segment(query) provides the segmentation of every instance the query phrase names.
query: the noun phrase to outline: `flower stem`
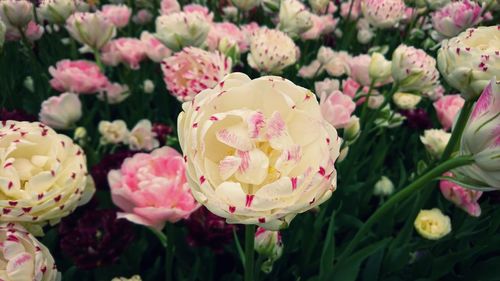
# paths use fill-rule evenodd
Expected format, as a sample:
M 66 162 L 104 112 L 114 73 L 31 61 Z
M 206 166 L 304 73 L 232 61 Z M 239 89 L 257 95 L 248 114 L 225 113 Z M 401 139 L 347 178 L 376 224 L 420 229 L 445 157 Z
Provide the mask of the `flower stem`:
M 362 238 L 366 237 L 367 232 L 369 232 L 370 228 L 378 221 L 392 208 L 398 203 L 404 200 L 417 192 L 431 181 L 440 176 L 445 172 L 458 167 L 470 164 L 474 161 L 472 156 L 461 156 L 456 158 L 450 159 L 442 163 L 417 179 L 394 195 L 384 204 L 372 214 L 359 230 L 343 252 L 339 257 L 338 261 L 350 255 Z
M 99 67 L 102 72 L 104 73 L 104 69 L 105 70 L 100 57 L 99 51 L 96 49 L 94 49 L 93 52 L 96 62 L 96 63 Z
M 165 228 L 166 228 L 166 236 L 170 239 L 167 243 L 166 247 L 165 248 L 165 280 L 168 281 L 174 280 L 172 278 L 173 263 L 175 251 L 173 241 L 173 226 L 169 224 L 167 224 Z
M 245 272 L 244 280 L 247 281 L 254 281 L 254 245 L 255 229 L 255 225 L 246 225 L 245 228 L 245 264 L 244 268 Z
M 467 100 L 464 105 L 462 109 L 449 141 L 441 158 L 442 163 L 443 162 L 449 159 L 452 153 L 455 151 L 456 147 L 460 140 L 463 132 L 467 123 L 468 119 L 473 107 L 474 100 Z

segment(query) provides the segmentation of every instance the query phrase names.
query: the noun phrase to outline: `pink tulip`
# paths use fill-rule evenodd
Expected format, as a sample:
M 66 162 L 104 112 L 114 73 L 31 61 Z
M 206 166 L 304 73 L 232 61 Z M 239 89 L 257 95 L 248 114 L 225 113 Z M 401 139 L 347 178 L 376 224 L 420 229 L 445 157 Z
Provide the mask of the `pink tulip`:
M 213 13 L 210 12 L 208 8 L 197 4 L 190 4 L 183 7 L 183 11 L 186 13 L 198 13 L 205 18 L 208 23 L 214 22 L 213 21 L 213 17 L 214 17 Z
M 244 33 L 240 30 L 238 26 L 232 23 L 228 22 L 222 22 L 220 23 L 214 23 L 210 30 L 208 35 L 207 40 L 208 49 L 213 51 L 218 49 L 220 41 L 224 38 L 229 41 L 231 45 L 237 44 L 241 53 L 246 52 L 248 49 L 249 42 L 247 41 Z
M 470 215 L 475 217 L 479 217 L 481 213 L 481 208 L 477 201 L 481 197 L 482 193 L 481 191 L 463 188 L 457 184 L 450 181 L 444 180 L 440 180 L 440 188 L 441 192 L 446 199 L 465 211 Z M 450 171 L 444 174 L 446 176 L 453 177 L 453 175 Z
M 132 12 L 132 11 L 128 6 L 124 5 L 104 5 L 102 8 L 102 14 L 112 22 L 117 28 L 121 28 L 126 26 L 129 22 Z
M 348 61 L 349 69 L 349 76 L 357 82 L 364 86 L 369 86 L 371 82 L 371 80 L 369 76 L 369 66 L 371 61 L 371 57 L 372 56 L 364 54 L 366 55 L 360 55 L 353 57 Z
M 346 127 L 351 119 L 351 114 L 355 111 L 356 106 L 350 97 L 346 95 L 339 91 L 335 91 L 329 95 L 322 95 L 320 101 L 320 106 L 321 112 L 324 118 L 337 129 Z
M 83 60 L 69 61 L 71 60 L 64 60 L 57 62 L 56 67 L 50 66 L 49 71 L 53 78 L 50 81 L 51 86 L 55 89 L 61 92 L 68 92 L 84 94 L 95 93 L 105 88 L 110 83 L 104 74 L 102 74 L 98 66 L 94 63 L 89 61 Z
M 153 15 L 149 10 L 145 9 L 141 9 L 133 16 L 132 21 L 137 24 L 142 25 L 143 25 L 147 24 L 151 22 L 153 18 Z
M 160 6 L 161 4 L 160 13 L 162 15 L 166 15 L 177 12 L 180 12 L 180 5 L 177 0 L 162 0 Z
M 461 32 L 480 23 L 483 19 L 481 15 L 483 10 L 481 6 L 477 3 L 466 0 L 464 1 L 452 2 L 443 7 L 442 9 L 438 10 L 432 14 L 432 24 L 434 28 L 439 34 L 441 38 L 450 38 L 456 36 Z
M 301 38 L 305 40 L 313 40 L 318 38 L 322 35 L 333 31 L 339 21 L 331 15 L 327 15 L 319 16 L 311 13 L 311 19 L 313 24 L 312 27 L 305 32 L 301 34 Z
M 140 39 L 144 46 L 144 51 L 145 51 L 148 58 L 155 62 L 160 62 L 165 58 L 170 56 L 172 52 L 153 35 L 147 31 L 143 31 L 141 34 Z
M 146 56 L 145 46 L 142 41 L 134 38 L 118 38 L 120 39 L 113 40 L 106 44 L 102 49 L 102 61 L 107 65 L 111 66 L 115 66 L 121 63 L 127 64 L 130 68 L 135 70 L 140 68 L 140 63 Z
M 112 200 L 123 212 L 118 213 L 118 218 L 124 218 L 132 222 L 161 230 L 166 222 L 174 223 L 182 219 L 187 219 L 191 213 L 195 211 L 199 205 L 191 195 L 185 173 L 185 164 L 181 154 L 169 147 L 163 147 L 153 151 L 149 154 L 138 153 L 124 161 L 119 170 L 111 170 L 108 175 L 108 180 L 111 190 Z
M 442 126 L 444 130 L 449 130 L 452 126 L 456 116 L 463 106 L 465 101 L 461 96 L 457 94 L 458 95 L 447 95 L 442 97 L 436 101 L 433 104 L 436 111 L 438 119 Z

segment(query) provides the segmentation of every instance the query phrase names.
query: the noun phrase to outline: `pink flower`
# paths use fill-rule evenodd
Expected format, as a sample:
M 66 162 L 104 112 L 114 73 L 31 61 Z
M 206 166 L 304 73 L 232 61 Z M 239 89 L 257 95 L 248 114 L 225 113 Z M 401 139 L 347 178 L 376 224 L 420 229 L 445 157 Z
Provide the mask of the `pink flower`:
M 371 61 L 371 57 L 372 56 L 364 54 L 366 55 L 361 55 L 350 58 L 349 63 L 348 61 L 349 69 L 349 76 L 357 82 L 365 86 L 369 86 L 371 82 L 371 80 L 369 76 L 369 66 Z
M 81 118 L 82 114 L 82 106 L 80 101 L 77 95 L 72 93 L 64 93 L 59 96 L 53 96 L 43 102 L 41 106 L 41 110 L 39 114 L 39 118 L 41 122 L 49 126 L 54 129 L 69 129 Z
M 115 66 L 121 63 L 127 64 L 131 69 L 140 69 L 140 63 L 146 56 L 145 47 L 141 40 L 133 38 L 118 38 L 120 39 L 113 40 L 106 44 L 102 49 L 102 61 L 107 65 L 111 66 Z
M 320 97 L 324 94 L 329 94 L 336 90 L 339 90 L 339 81 L 335 79 L 331 79 L 327 78 L 322 81 L 315 82 L 315 91 L 317 96 Z
M 437 113 L 437 116 L 439 121 L 443 127 L 444 130 L 448 130 L 451 128 L 456 116 L 463 106 L 466 101 L 458 94 L 456 95 L 447 95 L 442 97 L 438 100 L 433 103 L 434 107 Z
M 481 191 L 469 189 L 466 189 L 455 183 L 450 181 L 444 180 L 440 180 L 440 188 L 441 192 L 446 199 L 465 211 L 470 215 L 475 217 L 479 217 L 481 213 L 481 208 L 477 201 L 481 197 L 482 193 Z M 447 172 L 443 176 L 453 177 L 453 174 L 451 172 Z
M 313 14 L 311 14 L 311 18 L 313 23 L 313 26 L 305 32 L 301 34 L 301 38 L 305 40 L 313 40 L 318 38 L 323 34 L 325 34 L 333 31 L 337 25 L 338 21 L 337 19 L 334 19 L 332 15 L 328 15 L 320 16 Z
M 126 99 L 130 94 L 130 93 L 129 89 L 127 85 L 122 85 L 118 83 L 109 83 L 105 89 L 100 92 L 97 96 L 99 100 L 106 102 L 110 104 L 116 104 L 120 103 Z
M 150 33 L 144 30 L 141 34 L 140 39 L 144 46 L 144 50 L 149 59 L 150 59 L 155 62 L 160 62 L 165 58 L 170 56 L 172 52 L 164 45 L 154 36 Z
M 130 158 L 125 159 L 119 170 L 111 170 L 108 175 L 113 203 L 124 211 L 117 214 L 119 218 L 124 218 L 135 223 L 152 227 L 158 230 L 162 229 L 166 222 L 174 223 L 182 219 L 187 219 L 192 212 L 196 210 L 199 206 L 190 193 L 185 174 L 185 165 L 181 154 L 169 147 L 163 147 L 153 151 L 149 154 L 138 153 Z
M 406 6 L 403 0 L 363 0 L 361 6 L 362 12 L 364 16 L 370 24 L 374 26 L 382 29 L 396 27 L 399 22 L 405 15 Z
M 44 28 L 40 25 L 36 24 L 34 21 L 30 21 L 26 26 L 23 31 L 26 38 L 27 39 L 32 42 L 37 40 L 41 38 L 44 33 Z M 8 27 L 7 28 L 5 36 L 7 41 L 18 41 L 22 39 L 22 36 L 19 30 L 20 29 Z
M 346 95 L 352 98 L 353 98 L 357 95 L 356 94 L 361 86 L 361 85 L 351 78 L 349 78 L 342 82 L 342 92 Z
M 165 59 L 162 63 L 162 69 L 164 76 L 164 80 L 169 91 L 180 101 L 187 101 L 191 100 L 200 92 L 205 89 L 214 87 L 223 78 L 230 73 L 232 64 L 230 59 L 225 57 L 218 52 L 210 52 L 200 49 L 192 47 L 188 47 L 177 53 L 172 56 Z
M 153 15 L 149 10 L 145 9 L 141 9 L 133 16 L 132 21 L 137 24 L 142 25 L 148 24 L 153 19 Z
M 213 17 L 214 17 L 213 13 L 210 12 L 208 8 L 197 4 L 190 4 L 183 7 L 183 12 L 188 13 L 198 13 L 203 16 L 206 20 L 206 21 L 210 23 L 213 22 Z
M 481 15 L 483 10 L 479 4 L 465 0 L 466 1 L 452 2 L 443 7 L 432 14 L 432 24 L 434 28 L 439 34 L 440 39 L 453 37 L 468 28 L 476 25 L 482 21 L 483 19 Z
M 132 12 L 132 11 L 128 6 L 124 5 L 104 5 L 102 8 L 102 14 L 112 22 L 117 28 L 121 28 L 126 26 L 128 23 L 130 19 Z
M 209 50 L 218 50 L 220 41 L 224 38 L 229 41 L 231 45 L 237 44 L 241 53 L 246 52 L 248 48 L 249 43 L 245 35 L 235 24 L 228 22 L 223 22 L 221 23 L 214 23 L 209 32 L 207 39 L 207 43 Z
M 346 95 L 339 91 L 335 91 L 329 95 L 323 94 L 320 100 L 320 106 L 321 112 L 324 118 L 333 126 L 338 129 L 343 128 L 348 125 L 348 124 L 351 119 L 351 115 L 354 111 L 356 106 L 350 97 Z
M 340 14 L 342 18 L 350 20 L 355 20 L 360 16 L 361 12 L 361 0 L 350 0 L 342 3 L 340 7 Z
M 162 15 L 166 15 L 177 12 L 180 12 L 180 5 L 177 0 L 162 0 L 161 3 L 160 14 Z
M 55 89 L 61 92 L 70 92 L 83 94 L 94 93 L 103 89 L 110 83 L 104 74 L 102 74 L 98 66 L 94 63 L 89 61 L 83 60 L 69 61 L 71 60 L 62 60 L 57 62 L 56 67 L 50 66 L 49 71 L 53 78 L 50 81 L 51 86 Z

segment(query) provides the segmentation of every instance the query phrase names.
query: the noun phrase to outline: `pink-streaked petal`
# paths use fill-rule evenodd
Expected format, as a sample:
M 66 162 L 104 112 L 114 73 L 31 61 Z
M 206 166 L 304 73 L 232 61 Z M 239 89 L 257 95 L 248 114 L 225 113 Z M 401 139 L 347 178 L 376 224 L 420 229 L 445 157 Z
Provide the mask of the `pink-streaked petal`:
M 247 129 L 241 124 L 236 125 L 228 127 L 220 130 L 216 133 L 216 137 L 218 141 L 238 150 L 247 151 L 251 150 L 254 146 L 253 143 L 249 137 Z
M 271 116 L 268 121 L 267 126 L 266 136 L 272 148 L 279 150 L 284 149 L 292 145 L 292 141 L 287 131 L 285 122 L 281 116 L 280 112 L 275 111 Z
M 238 151 L 237 156 L 241 158 L 241 162 L 240 166 L 235 175 L 237 180 L 250 184 L 257 185 L 262 183 L 266 178 L 268 174 L 269 164 L 269 160 L 266 154 L 259 149 L 254 149 L 248 152 Z
M 27 277 L 33 275 L 34 265 L 34 260 L 32 255 L 26 252 L 17 255 L 8 261 L 6 268 L 7 275 L 9 276 L 9 281 L 27 281 Z
M 232 176 L 239 168 L 241 163 L 242 163 L 242 159 L 238 157 L 232 156 L 226 156 L 219 164 L 219 173 L 222 180 L 225 180 Z

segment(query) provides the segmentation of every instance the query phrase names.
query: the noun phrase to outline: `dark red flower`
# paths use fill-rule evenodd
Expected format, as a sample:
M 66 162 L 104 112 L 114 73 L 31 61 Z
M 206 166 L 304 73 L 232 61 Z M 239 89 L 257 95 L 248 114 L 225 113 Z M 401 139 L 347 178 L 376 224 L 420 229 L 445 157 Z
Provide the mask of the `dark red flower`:
M 154 123 L 153 126 L 152 130 L 156 135 L 156 137 L 160 143 L 160 146 L 164 146 L 166 144 L 167 136 L 169 136 L 173 131 L 172 127 L 168 125 L 160 123 Z
M 405 115 L 406 119 L 405 124 L 409 127 L 413 129 L 418 129 L 422 130 L 429 129 L 433 127 L 432 123 L 427 113 L 424 109 L 420 108 L 416 108 L 418 109 L 408 110 L 401 110 L 400 112 L 404 117 Z
M 11 111 L 8 110 L 4 108 L 3 107 L 0 111 L 0 120 L 8 120 L 23 121 L 27 121 L 32 122 L 37 121 L 37 120 L 36 116 L 32 115 L 20 110 L 15 109 Z
M 97 210 L 94 208 L 85 208 L 84 213 L 78 212 L 62 220 L 59 226 L 60 244 L 61 249 L 64 255 L 68 256 L 74 262 L 76 266 L 82 269 L 90 269 L 113 263 L 117 261 L 124 250 L 132 241 L 134 236 L 133 231 L 133 225 L 125 219 L 116 219 L 116 211 L 108 209 L 106 210 Z
M 189 219 L 185 221 L 188 231 L 187 241 L 189 245 L 196 247 L 203 246 L 209 246 L 214 252 L 219 253 L 223 252 L 224 245 L 232 241 L 233 237 L 233 229 L 237 229 L 236 225 L 227 224 L 224 219 L 212 213 L 204 207 L 200 207 L 199 209 L 190 215 Z
M 91 174 L 94 180 L 97 189 L 104 189 L 107 187 L 109 188 L 107 180 L 107 176 L 110 170 L 115 169 L 119 169 L 124 159 L 128 158 L 133 156 L 136 152 L 127 150 L 123 151 L 119 151 L 109 155 L 105 155 L 98 164 L 94 165 L 91 169 Z

